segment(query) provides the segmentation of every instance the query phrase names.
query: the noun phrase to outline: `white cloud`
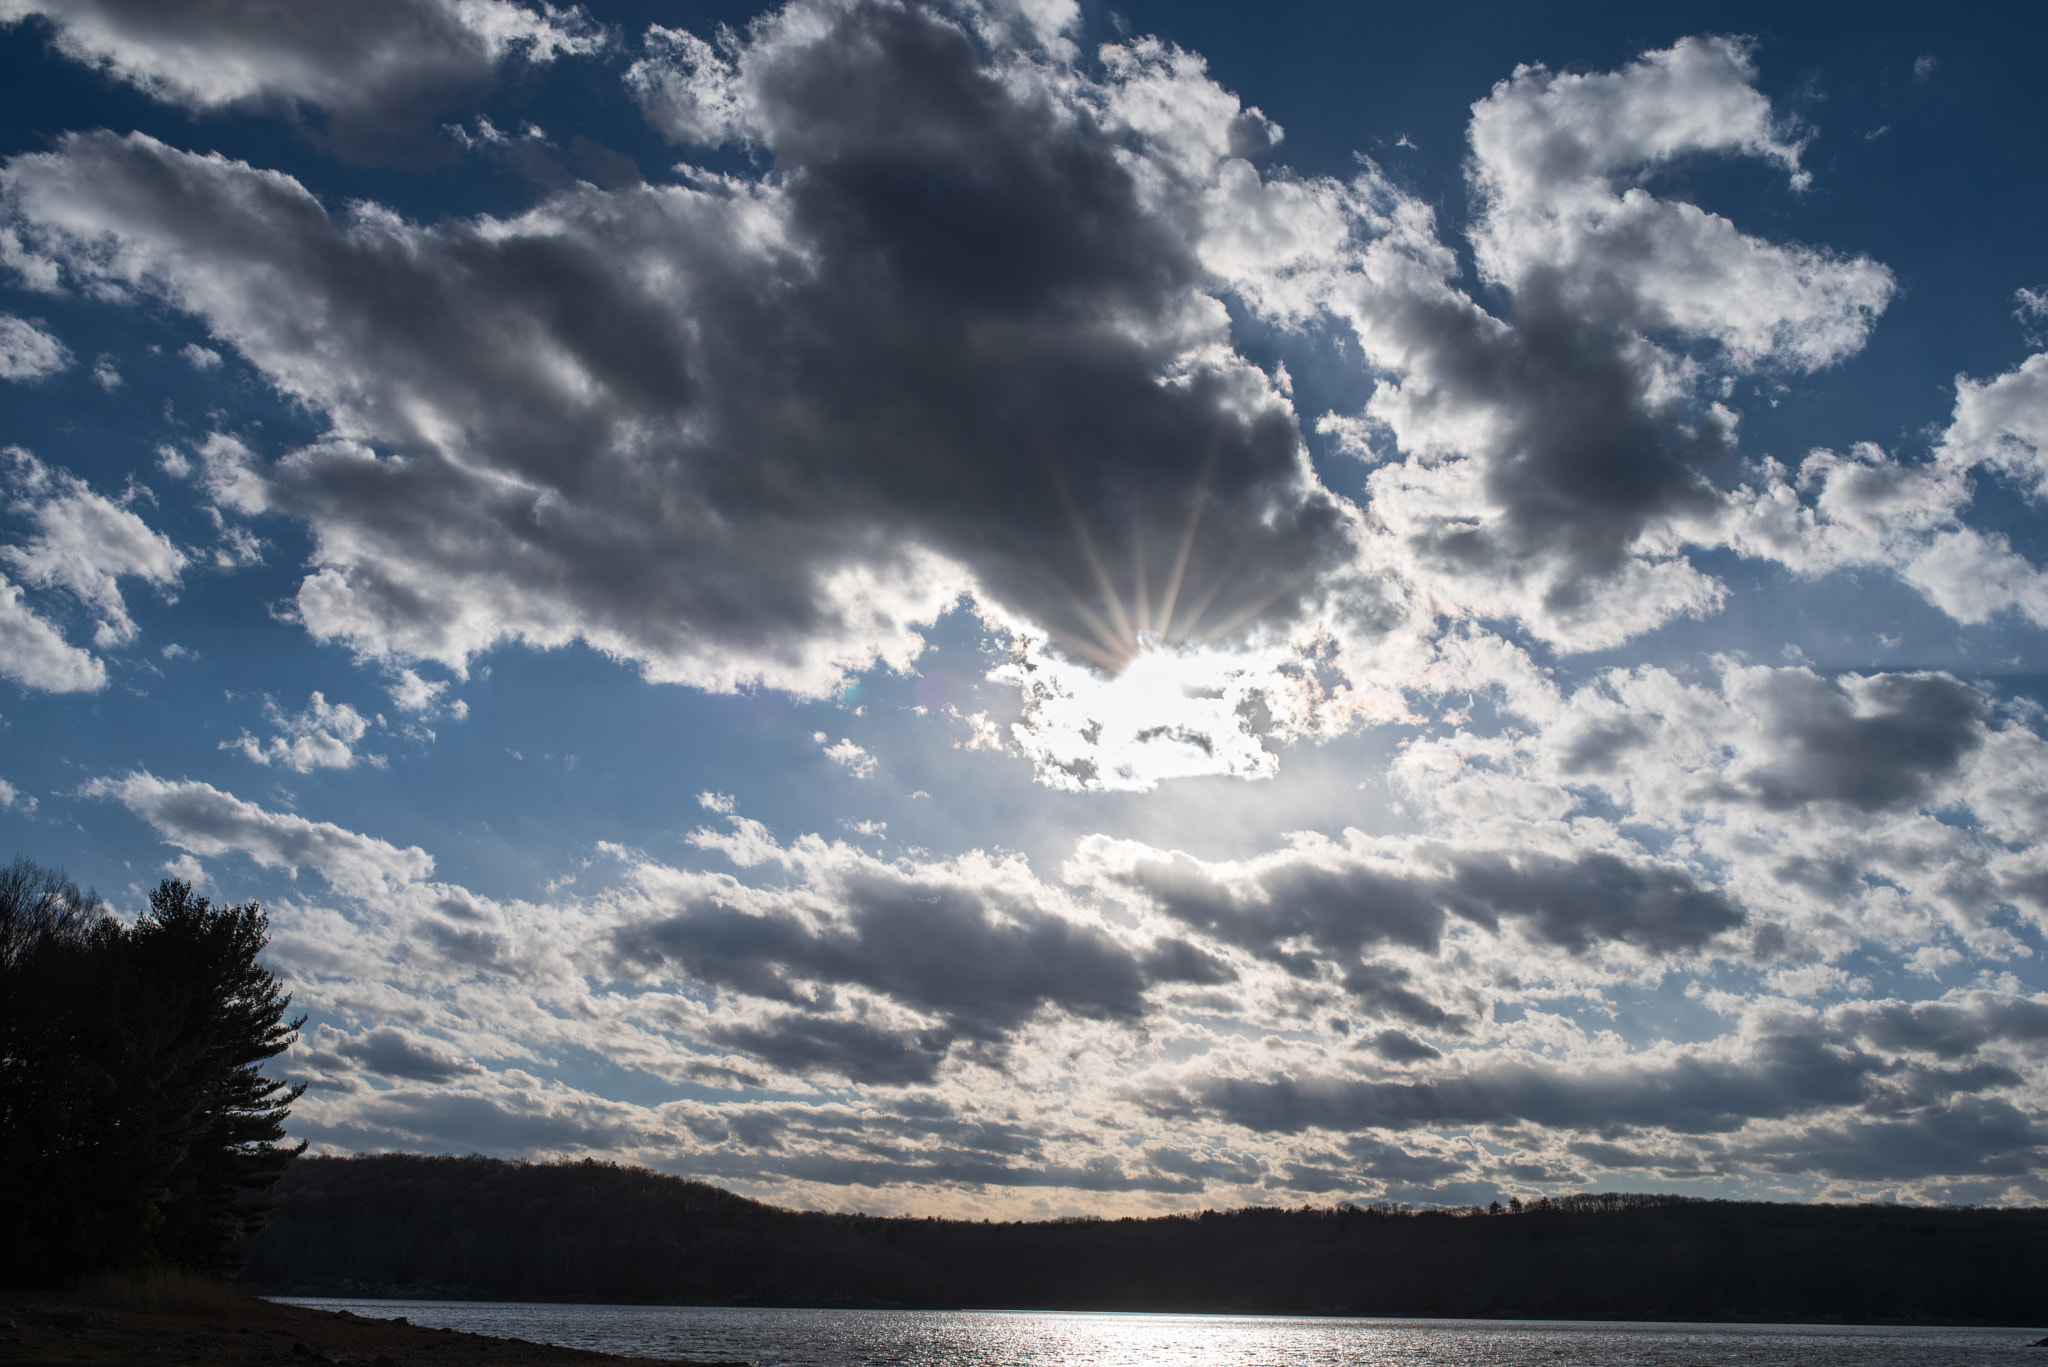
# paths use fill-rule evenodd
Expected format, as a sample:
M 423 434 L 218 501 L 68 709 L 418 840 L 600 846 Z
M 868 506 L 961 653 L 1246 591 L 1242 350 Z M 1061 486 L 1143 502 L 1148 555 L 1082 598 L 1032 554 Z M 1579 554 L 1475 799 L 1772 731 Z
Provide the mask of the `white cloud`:
M 317 768 L 347 769 L 362 761 L 379 768 L 385 764 L 384 756 L 360 754 L 353 748 L 366 736 L 371 722 L 347 703 L 330 704 L 320 691 L 312 692 L 307 708 L 296 714 L 285 714 L 273 700 L 266 700 L 265 710 L 270 720 L 283 734 L 271 737 L 266 744 L 245 731 L 237 739 L 221 742 L 219 748 L 237 750 L 258 764 L 274 764 L 307 774 Z
M 30 586 L 63 588 L 100 615 L 95 643 L 104 648 L 130 643 L 138 633 L 118 587 L 120 577 L 135 577 L 164 590 L 176 585 L 188 559 L 168 538 L 150 528 L 130 507 L 133 495 L 119 504 L 95 492 L 73 474 L 51 470 L 19 447 L 7 450 L 12 462 L 13 511 L 31 520 L 35 533 L 23 544 L 0 547 L 0 555 Z
M 430 681 L 423 679 L 412 669 L 404 669 L 398 672 L 397 680 L 386 688 L 397 706 L 406 711 L 418 713 L 430 711 L 437 706 L 439 696 L 449 686 L 446 680 Z
M 0 0 L 0 25 L 39 15 L 52 23 L 57 50 L 163 100 L 196 111 L 242 103 L 305 104 L 345 119 L 380 123 L 488 80 L 496 66 L 510 59 L 544 64 L 559 55 L 587 54 L 602 46 L 602 37 L 579 9 L 531 8 L 505 0 L 358 0 L 340 8 L 281 6 L 250 0 Z
M 435 862 L 418 847 L 401 848 L 326 822 L 315 822 L 287 813 L 273 813 L 202 782 L 164 780 L 140 770 L 120 779 L 94 779 L 81 788 L 82 795 L 115 799 L 153 827 L 164 840 L 189 853 L 210 858 L 239 852 L 263 867 L 293 872 L 309 867 L 342 894 L 372 901 L 430 876 Z
M 745 817 L 730 822 L 776 877 L 762 882 L 665 865 L 619 847 L 620 882 L 544 905 L 497 902 L 432 878 L 426 854 L 255 806 L 205 786 L 135 774 L 88 790 L 120 799 L 180 849 L 321 873 L 335 897 L 273 900 L 272 956 L 319 1019 L 290 1057 L 292 1074 L 317 1082 L 293 1118 L 298 1133 L 355 1148 L 479 1142 L 508 1154 L 687 1155 L 693 1170 L 776 1199 L 843 1205 L 849 1197 L 1013 1212 L 1038 1196 L 1095 1210 L 1391 1193 L 1427 1201 L 1438 1183 L 1579 1184 L 1572 1145 L 1739 1181 L 1763 1154 L 1782 1175 L 1824 1176 L 1905 1125 L 1939 1126 L 1948 1107 L 2037 1088 L 2048 1051 L 2048 1000 L 1999 979 L 1916 1001 L 1868 998 L 1869 985 L 1831 965 L 1782 965 L 1771 994 L 1714 996 L 1727 1030 L 1700 1042 L 1631 1044 L 1572 1015 L 1629 974 L 1600 949 L 1674 937 L 1712 953 L 1730 904 L 1656 858 L 1560 859 L 1403 839 L 1301 837 L 1264 857 L 1208 862 L 1127 842 L 1081 841 L 1064 889 L 1046 884 L 1018 857 L 884 860 L 812 835 L 779 845 Z M 699 1090 L 692 1100 L 648 1107 L 532 1076 L 531 1061 L 571 1050 Z M 1918 1182 L 2007 1163 L 2007 1148 L 1961 1148 L 1905 1164 Z M 1575 698 L 1557 736 L 1583 754 L 1588 702 Z M 1909 961 L 1945 972 L 1960 960 L 1939 949 Z M 1131 1149 L 1119 1138 L 1136 1130 L 1173 1137 Z M 1526 1008 L 1513 1024 L 1489 1019 L 1503 1000 Z M 1350 1017 L 1349 1035 L 1322 1027 L 1331 1014 Z M 1823 1010 L 1786 993 L 1839 999 Z
M 38 805 L 37 798 L 24 793 L 4 779 L 0 779 L 0 810 L 20 811 L 25 815 L 33 815 Z
M 849 739 L 843 738 L 836 744 L 823 744 L 823 733 L 818 734 L 825 756 L 845 768 L 856 778 L 869 778 L 876 772 L 877 762 L 873 755 Z
M 195 371 L 204 372 L 220 367 L 224 361 L 219 352 L 196 344 L 189 344 L 180 349 L 180 354 Z
M 49 692 L 92 692 L 103 688 L 107 681 L 105 666 L 90 653 L 68 644 L 56 627 L 38 615 L 26 604 L 22 590 L 0 575 L 0 674 L 27 688 Z
M 69 366 L 72 358 L 67 348 L 57 339 L 30 321 L 5 313 L 0 313 L 0 378 L 21 381 L 32 381 L 60 372 Z
M 1936 456 L 1942 466 L 1962 470 L 1984 465 L 2021 481 L 2035 499 L 2048 493 L 2048 353 L 2036 353 L 2013 370 L 1982 383 L 1959 375 L 1956 380 L 1957 396 L 1953 416 Z

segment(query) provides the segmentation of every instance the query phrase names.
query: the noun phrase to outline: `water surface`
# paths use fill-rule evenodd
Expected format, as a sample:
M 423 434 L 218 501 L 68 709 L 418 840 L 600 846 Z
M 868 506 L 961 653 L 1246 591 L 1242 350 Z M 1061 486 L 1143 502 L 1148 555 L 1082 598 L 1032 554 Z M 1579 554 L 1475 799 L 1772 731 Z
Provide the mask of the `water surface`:
M 280 1298 L 292 1303 L 377 1317 L 628 1355 L 743 1360 L 761 1367 L 1420 1367 L 1701 1367 L 1714 1363 L 1750 1367 L 1962 1367 L 1993 1363 L 2048 1366 L 2048 1349 L 2028 1349 L 2042 1330 L 2015 1329 L 1340 1318 L 1068 1312 L 814 1310 L 343 1299 Z

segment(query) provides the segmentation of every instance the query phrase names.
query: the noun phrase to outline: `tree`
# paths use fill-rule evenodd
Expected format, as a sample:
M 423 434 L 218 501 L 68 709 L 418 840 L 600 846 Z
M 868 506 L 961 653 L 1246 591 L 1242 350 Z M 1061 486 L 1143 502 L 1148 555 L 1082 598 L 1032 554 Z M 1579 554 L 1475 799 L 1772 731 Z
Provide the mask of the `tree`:
M 286 1020 L 291 998 L 256 958 L 267 941 L 268 921 L 257 904 L 213 908 L 182 882 L 166 879 L 150 897 L 151 911 L 139 920 L 131 937 L 137 958 L 158 981 L 167 974 L 182 999 L 156 1019 L 179 1024 L 167 1050 L 180 1066 L 166 1081 L 164 1115 L 179 1131 L 183 1159 L 171 1173 L 155 1240 L 156 1259 L 199 1270 L 230 1274 L 242 1263 L 227 1245 L 261 1229 L 272 1203 L 244 1200 L 244 1193 L 269 1192 L 304 1145 L 281 1145 L 288 1110 L 306 1088 L 264 1078 L 260 1067 L 293 1043 L 305 1017 Z
M 283 1122 L 302 1089 L 262 1077 L 261 1066 L 290 1045 L 304 1019 L 286 1020 L 291 999 L 257 957 L 267 941 L 268 921 L 257 904 L 215 907 L 181 881 L 165 880 L 131 928 L 59 873 L 19 858 L 0 877 L 0 1175 L 0 1274 L 11 1280 L 49 1279 L 103 1268 L 166 1264 L 222 1275 L 240 1265 L 229 1244 L 261 1228 L 271 1204 L 247 1198 L 270 1190 L 302 1147 L 282 1145 Z

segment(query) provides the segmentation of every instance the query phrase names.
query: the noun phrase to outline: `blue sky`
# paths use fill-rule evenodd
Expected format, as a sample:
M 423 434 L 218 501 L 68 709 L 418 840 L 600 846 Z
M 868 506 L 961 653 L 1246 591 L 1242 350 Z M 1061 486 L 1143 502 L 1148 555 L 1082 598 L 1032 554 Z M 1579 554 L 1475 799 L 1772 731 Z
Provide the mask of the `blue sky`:
M 133 910 L 165 875 L 271 911 L 271 958 L 310 1020 L 283 1070 L 310 1085 L 292 1127 L 321 1149 L 615 1156 L 806 1207 L 1024 1216 L 1353 1198 L 1448 1203 L 1587 1188 L 2036 1203 L 2048 1178 L 2048 744 L 2043 744 L 2048 288 L 2038 34 L 2001 8 L 1494 6 L 1461 10 L 800 1 L 778 8 L 384 0 L 323 12 L 122 0 L 0 0 L 0 480 L 0 821 L 9 844 Z

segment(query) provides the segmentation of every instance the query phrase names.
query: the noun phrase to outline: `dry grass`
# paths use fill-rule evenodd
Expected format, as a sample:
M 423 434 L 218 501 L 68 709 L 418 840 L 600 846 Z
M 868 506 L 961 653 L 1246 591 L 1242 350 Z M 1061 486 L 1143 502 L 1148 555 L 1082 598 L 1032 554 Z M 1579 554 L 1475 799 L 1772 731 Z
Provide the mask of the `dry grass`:
M 167 1269 L 153 1269 L 145 1272 L 100 1274 L 76 1286 L 71 1298 L 100 1310 L 183 1315 L 207 1315 L 234 1316 L 248 1308 L 251 1298 L 226 1283 L 191 1273 Z

